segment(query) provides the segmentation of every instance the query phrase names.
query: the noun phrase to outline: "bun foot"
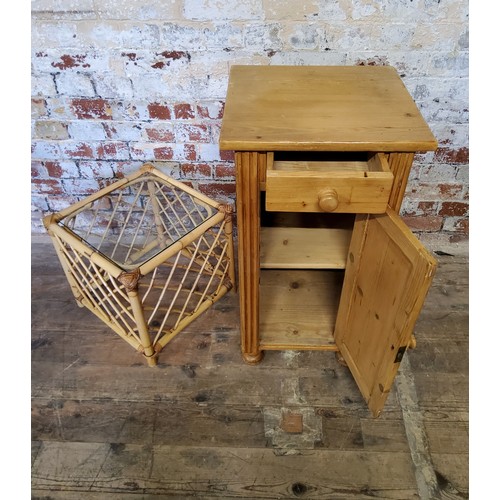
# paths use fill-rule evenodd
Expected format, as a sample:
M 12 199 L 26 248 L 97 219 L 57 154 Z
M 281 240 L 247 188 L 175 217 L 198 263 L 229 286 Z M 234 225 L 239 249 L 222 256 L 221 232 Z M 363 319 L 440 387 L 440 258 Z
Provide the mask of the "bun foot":
M 248 364 L 253 365 L 260 363 L 263 357 L 264 353 L 264 352 L 259 350 L 257 354 L 246 353 L 242 353 L 243 360 Z

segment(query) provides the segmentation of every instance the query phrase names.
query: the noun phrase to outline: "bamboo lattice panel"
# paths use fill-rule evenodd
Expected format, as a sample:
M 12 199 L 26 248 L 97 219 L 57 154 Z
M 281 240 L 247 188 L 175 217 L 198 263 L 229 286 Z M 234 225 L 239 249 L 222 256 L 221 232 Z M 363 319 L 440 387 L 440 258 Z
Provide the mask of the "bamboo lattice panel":
M 145 354 L 150 365 L 156 364 L 156 356 L 170 340 L 231 288 L 234 282 L 234 263 L 232 234 L 231 207 L 219 204 L 186 186 L 166 176 L 149 164 L 125 179 L 117 182 L 61 212 L 47 216 L 44 221 L 78 303 L 88 308 L 132 346 Z

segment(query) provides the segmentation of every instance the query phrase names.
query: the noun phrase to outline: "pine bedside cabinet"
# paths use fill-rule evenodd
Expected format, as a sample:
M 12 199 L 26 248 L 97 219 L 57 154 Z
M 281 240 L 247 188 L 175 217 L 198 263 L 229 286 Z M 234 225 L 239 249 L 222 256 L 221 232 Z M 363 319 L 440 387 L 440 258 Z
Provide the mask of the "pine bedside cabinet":
M 232 66 L 220 137 L 220 149 L 235 151 L 238 243 L 238 258 L 242 355 L 247 364 L 259 363 L 265 350 L 331 350 L 346 362 L 373 415 L 378 416 L 383 408 L 405 350 L 414 345 L 413 330 L 436 268 L 436 261 L 398 216 L 415 152 L 436 150 L 437 141 L 394 68 L 365 66 Z

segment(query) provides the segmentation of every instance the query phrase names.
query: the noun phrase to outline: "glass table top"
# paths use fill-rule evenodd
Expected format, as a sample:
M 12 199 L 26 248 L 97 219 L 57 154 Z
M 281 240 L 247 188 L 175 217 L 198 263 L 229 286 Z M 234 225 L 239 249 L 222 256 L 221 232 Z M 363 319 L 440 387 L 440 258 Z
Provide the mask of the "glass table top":
M 181 239 L 217 213 L 217 209 L 194 196 L 181 188 L 151 174 L 145 174 L 118 189 L 100 197 L 60 220 L 59 224 L 73 233 L 80 239 L 125 270 L 136 268 Z

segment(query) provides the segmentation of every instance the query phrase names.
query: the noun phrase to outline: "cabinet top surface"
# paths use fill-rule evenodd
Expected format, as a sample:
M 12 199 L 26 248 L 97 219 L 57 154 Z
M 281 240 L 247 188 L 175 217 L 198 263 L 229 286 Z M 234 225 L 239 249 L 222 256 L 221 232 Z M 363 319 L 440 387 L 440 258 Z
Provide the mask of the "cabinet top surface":
M 367 151 L 394 151 L 407 152 L 436 150 L 437 141 L 395 69 L 391 67 L 355 66 L 236 66 L 231 68 L 220 139 L 220 148 L 224 150 L 251 151 L 294 150 Z

